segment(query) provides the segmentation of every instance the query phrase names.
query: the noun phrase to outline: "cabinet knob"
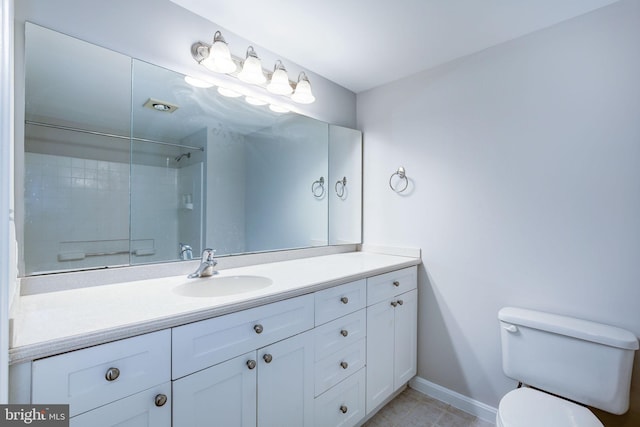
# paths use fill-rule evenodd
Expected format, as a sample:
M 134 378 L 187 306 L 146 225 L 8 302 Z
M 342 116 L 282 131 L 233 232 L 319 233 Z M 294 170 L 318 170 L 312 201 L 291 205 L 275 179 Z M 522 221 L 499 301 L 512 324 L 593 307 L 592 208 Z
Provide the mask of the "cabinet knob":
M 166 403 L 168 399 L 166 395 L 164 394 L 159 394 L 155 396 L 155 405 L 158 407 L 162 407 Z
M 343 369 L 347 369 L 348 367 L 348 363 L 346 361 L 342 361 L 340 364 L 340 365 Z
M 339 409 L 343 414 L 346 414 L 348 410 L 348 407 L 344 405 L 341 405 Z
M 249 360 L 246 362 L 248 369 L 253 370 L 256 366 L 256 361 L 254 360 Z
M 347 304 L 349 301 L 350 300 L 346 297 L 342 297 L 340 300 L 343 304 Z
M 343 330 L 340 331 L 340 333 L 343 337 L 347 337 L 348 335 L 348 331 L 343 329 Z
M 398 305 L 403 305 L 403 299 L 402 301 L 401 299 L 397 301 Z
M 393 284 L 395 287 L 399 287 L 400 286 L 400 282 L 396 280 L 396 281 L 393 282 Z
M 108 381 L 112 381 L 116 380 L 119 376 L 120 375 L 120 371 L 118 368 L 112 367 L 108 369 L 105 375 L 106 380 Z
M 254 330 L 257 334 L 261 334 L 263 331 L 263 326 L 261 324 L 257 324 L 254 326 Z
M 391 306 L 395 307 L 399 304 L 397 302 L 393 301 L 392 303 L 391 301 Z
M 264 355 L 263 358 L 266 363 L 271 363 L 272 359 L 273 359 L 272 355 L 267 353 L 267 354 Z

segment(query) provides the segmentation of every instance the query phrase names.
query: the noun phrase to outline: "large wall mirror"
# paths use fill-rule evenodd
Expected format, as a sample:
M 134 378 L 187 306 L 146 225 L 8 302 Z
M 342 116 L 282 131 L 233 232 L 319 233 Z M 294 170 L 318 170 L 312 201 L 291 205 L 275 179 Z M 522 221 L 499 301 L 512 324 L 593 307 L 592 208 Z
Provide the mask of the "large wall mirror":
M 25 149 L 24 234 L 21 240 L 24 250 L 24 275 L 197 258 L 204 247 L 214 247 L 217 256 L 361 242 L 361 174 L 362 140 L 360 131 L 338 127 L 299 114 L 273 112 L 266 106 L 249 105 L 244 99 L 221 96 L 215 88 L 197 88 L 187 83 L 181 74 L 27 23 L 25 38 Z

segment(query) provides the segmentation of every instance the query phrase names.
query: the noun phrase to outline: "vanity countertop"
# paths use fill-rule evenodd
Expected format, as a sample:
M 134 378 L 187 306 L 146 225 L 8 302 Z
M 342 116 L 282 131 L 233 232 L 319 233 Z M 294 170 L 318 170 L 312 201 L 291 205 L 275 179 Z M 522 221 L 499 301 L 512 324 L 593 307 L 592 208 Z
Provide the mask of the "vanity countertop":
M 12 317 L 12 345 L 10 351 L 10 363 L 17 363 L 180 325 L 245 309 L 305 294 L 344 283 L 420 264 L 420 258 L 362 252 L 351 252 L 222 270 L 215 277 L 246 275 L 269 277 L 273 282 L 272 286 L 248 292 L 217 297 L 197 297 L 183 296 L 173 292 L 173 288 L 188 281 L 198 280 L 205 281 L 211 278 L 191 279 L 181 276 L 144 280 L 23 296 L 19 298 Z

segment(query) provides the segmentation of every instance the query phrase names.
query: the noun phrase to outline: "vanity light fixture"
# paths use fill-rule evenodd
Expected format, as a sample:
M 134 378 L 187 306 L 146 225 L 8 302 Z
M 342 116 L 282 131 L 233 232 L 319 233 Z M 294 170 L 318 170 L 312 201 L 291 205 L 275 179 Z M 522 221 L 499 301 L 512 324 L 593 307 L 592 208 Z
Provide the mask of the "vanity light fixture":
M 311 87 L 309 80 L 304 71 L 299 74 L 299 75 L 295 90 L 291 98 L 293 101 L 304 104 L 309 104 L 315 102 L 315 96 L 312 94 Z
M 192 55 L 203 58 L 197 61 L 211 71 L 222 73 L 231 73 L 237 70 L 237 64 L 232 59 L 230 51 L 226 42 L 220 31 L 215 32 L 213 42 L 211 46 L 201 43 L 196 44 L 192 46 Z
M 196 42 L 191 47 L 192 56 L 197 62 L 212 71 L 223 73 L 247 83 L 259 86 L 273 94 L 287 97 L 296 102 L 304 104 L 310 104 L 316 99 L 311 90 L 311 85 L 305 71 L 301 72 L 297 83 L 289 80 L 286 69 L 281 60 L 277 60 L 271 73 L 262 68 L 261 62 L 253 46 L 248 46 L 244 60 L 232 55 L 227 44 L 220 31 L 216 31 L 212 45 L 202 42 Z
M 256 106 L 261 106 L 266 105 L 269 103 L 266 101 L 255 97 L 249 96 L 245 96 L 245 101 L 250 104 Z
M 285 107 L 278 105 L 274 104 L 270 104 L 269 107 L 271 111 L 279 113 L 287 113 L 291 111 L 291 110 Z
M 289 95 L 293 92 L 293 88 L 291 87 L 286 69 L 281 60 L 277 60 L 274 66 L 274 71 L 272 75 L 269 83 L 267 86 L 267 90 L 272 93 L 279 95 Z
M 267 79 L 262 69 L 261 61 L 254 50 L 253 46 L 249 46 L 246 53 L 246 57 L 243 63 L 242 69 L 238 75 L 239 79 L 245 82 L 259 85 L 265 83 Z

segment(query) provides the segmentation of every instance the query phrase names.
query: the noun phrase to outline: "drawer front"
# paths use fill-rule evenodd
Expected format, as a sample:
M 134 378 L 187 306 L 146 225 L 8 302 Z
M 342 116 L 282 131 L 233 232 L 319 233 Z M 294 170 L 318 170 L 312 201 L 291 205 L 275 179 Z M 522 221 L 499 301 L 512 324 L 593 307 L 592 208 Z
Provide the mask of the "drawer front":
M 170 330 L 165 330 L 34 361 L 32 375 L 32 403 L 70 404 L 70 417 L 97 407 L 150 388 L 169 380 L 171 364 L 170 359 L 171 351 Z
M 320 325 L 365 307 L 366 301 L 366 280 L 363 279 L 358 281 L 349 283 L 324 290 L 315 293 L 315 324 Z
M 172 356 L 172 374 L 175 379 L 230 359 L 236 356 L 313 328 L 314 318 L 313 294 L 306 295 L 202 321 L 174 328 L 172 332 L 173 345 Z
M 315 341 L 315 361 L 319 361 L 324 358 L 360 340 L 366 336 L 366 310 L 362 309 L 353 313 L 320 326 L 314 329 Z
M 171 427 L 171 382 L 163 384 L 82 414 L 74 417 L 70 418 L 70 427 L 111 427 L 116 426 L 139 427 Z
M 417 288 L 417 267 L 410 267 L 404 269 L 395 271 L 372 277 L 367 279 L 367 305 L 371 305 L 379 302 L 383 300 L 411 290 Z
M 318 396 L 341 381 L 365 366 L 366 354 L 366 340 L 362 339 L 338 352 L 331 355 L 315 364 L 315 395 Z
M 365 416 L 365 369 L 360 369 L 359 371 L 315 399 L 315 427 L 352 427 L 358 424 Z

